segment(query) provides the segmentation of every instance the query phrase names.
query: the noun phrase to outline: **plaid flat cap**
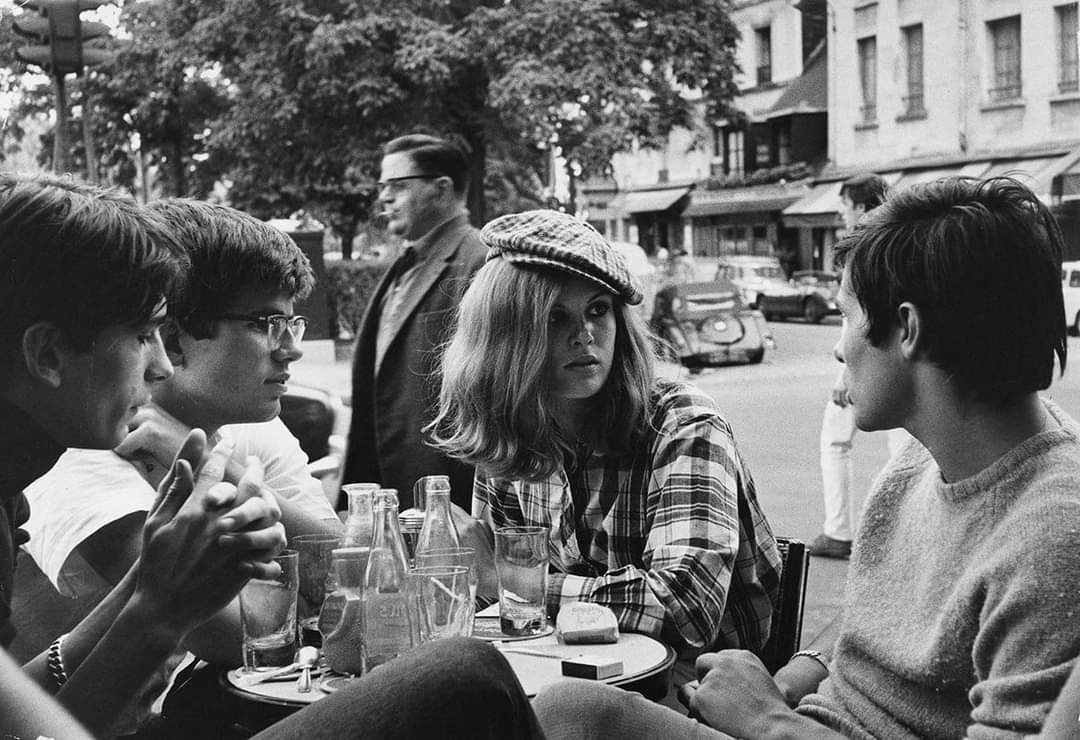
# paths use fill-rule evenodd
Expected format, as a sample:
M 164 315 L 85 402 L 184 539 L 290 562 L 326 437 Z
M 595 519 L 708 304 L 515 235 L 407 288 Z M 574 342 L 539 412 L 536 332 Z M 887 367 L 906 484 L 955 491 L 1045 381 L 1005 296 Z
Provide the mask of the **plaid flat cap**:
M 639 304 L 643 299 L 643 294 L 631 275 L 623 258 L 596 229 L 586 222 L 568 214 L 551 210 L 536 210 L 521 213 L 505 215 L 491 221 L 481 230 L 481 238 L 488 248 L 487 261 L 501 257 L 516 264 L 531 265 L 562 271 L 593 282 L 631 305 Z

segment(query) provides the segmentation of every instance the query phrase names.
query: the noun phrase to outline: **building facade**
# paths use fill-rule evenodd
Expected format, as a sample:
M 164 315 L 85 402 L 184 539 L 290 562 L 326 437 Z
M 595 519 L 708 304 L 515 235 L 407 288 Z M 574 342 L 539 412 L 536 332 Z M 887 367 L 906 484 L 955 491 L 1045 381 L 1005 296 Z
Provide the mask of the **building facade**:
M 825 0 L 795 3 L 790 0 L 742 0 L 734 3 L 733 18 L 742 36 L 736 55 L 742 71 L 737 80 L 741 92 L 735 103 L 740 112 L 730 120 L 710 121 L 701 113 L 693 131 L 675 130 L 662 151 L 641 150 L 615 156 L 611 181 L 586 183 L 582 189 L 587 208 L 584 215 L 613 239 L 639 243 L 652 255 L 663 249 L 707 257 L 728 254 L 794 254 L 799 242 L 797 230 L 784 228 L 780 212 L 807 192 L 809 176 L 824 164 L 827 151 L 827 59 L 825 48 Z
M 1080 91 L 1076 0 L 829 0 L 829 163 L 806 198 L 784 210 L 787 224 L 823 224 L 838 205 L 840 181 L 855 172 L 875 171 L 884 175 L 895 189 L 953 174 L 986 177 L 1011 173 L 1027 183 L 1056 213 L 1075 256 L 1080 256 Z
M 1009 173 L 1025 181 L 1054 211 L 1065 232 L 1070 258 L 1080 260 L 1080 33 L 1074 0 L 744 0 L 733 3 L 733 18 L 741 31 L 738 118 L 710 122 L 702 114 L 694 131 L 674 131 L 664 151 L 634 151 L 614 158 L 612 180 L 584 185 L 585 215 L 614 239 L 638 242 L 652 255 L 664 247 L 711 258 L 728 254 L 773 254 L 789 269 L 832 269 L 832 249 L 839 232 L 839 191 L 844 178 L 875 170 L 897 188 L 953 174 L 986 177 Z

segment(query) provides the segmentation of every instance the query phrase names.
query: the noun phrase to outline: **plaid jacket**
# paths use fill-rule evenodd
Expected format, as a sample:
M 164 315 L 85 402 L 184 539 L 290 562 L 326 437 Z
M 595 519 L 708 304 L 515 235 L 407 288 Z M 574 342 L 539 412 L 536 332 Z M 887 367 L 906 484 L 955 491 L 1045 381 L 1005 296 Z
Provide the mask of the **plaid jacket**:
M 651 430 L 638 453 L 620 458 L 593 453 L 572 480 L 564 471 L 541 483 L 487 478 L 478 469 L 474 486 L 473 515 L 493 527 L 520 524 L 547 526 L 552 566 L 548 589 L 548 610 L 554 615 L 563 603 L 585 600 L 607 605 L 616 613 L 621 630 L 652 635 L 680 649 L 685 646 L 760 649 L 768 638 L 771 615 L 777 598 L 781 561 L 772 531 L 757 501 L 753 481 L 737 450 L 730 427 L 720 415 L 714 401 L 688 385 L 659 382 Z M 581 553 L 571 488 L 579 485 L 588 493 L 584 515 L 586 552 Z

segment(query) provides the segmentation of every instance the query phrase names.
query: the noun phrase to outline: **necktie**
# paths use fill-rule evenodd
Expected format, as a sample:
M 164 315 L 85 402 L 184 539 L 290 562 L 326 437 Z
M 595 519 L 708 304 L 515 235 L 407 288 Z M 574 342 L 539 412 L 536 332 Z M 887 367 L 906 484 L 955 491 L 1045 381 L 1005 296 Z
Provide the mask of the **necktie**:
M 403 274 L 404 274 L 416 264 L 418 260 L 417 250 L 409 245 L 404 251 L 400 257 L 394 262 L 390 269 L 391 277 L 391 284 L 397 282 Z

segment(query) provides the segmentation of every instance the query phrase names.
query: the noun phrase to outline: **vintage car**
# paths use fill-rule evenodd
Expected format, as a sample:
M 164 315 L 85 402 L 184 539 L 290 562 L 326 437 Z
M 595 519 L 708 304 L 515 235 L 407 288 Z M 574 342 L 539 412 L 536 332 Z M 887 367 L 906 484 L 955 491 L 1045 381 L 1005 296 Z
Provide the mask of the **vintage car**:
M 839 314 L 839 308 L 836 301 L 840 278 L 834 273 L 818 271 L 796 271 L 786 285 L 768 291 L 759 295 L 757 306 L 768 320 L 791 318 L 801 318 L 812 323 L 819 323 L 828 315 Z
M 652 320 L 653 331 L 662 339 L 671 358 L 694 371 L 703 367 L 740 363 L 758 364 L 763 360 L 766 347 L 775 347 L 771 332 L 762 314 L 747 307 L 735 285 L 729 279 L 668 285 L 657 293 Z
M 778 258 L 773 256 L 753 255 L 725 255 L 720 258 L 716 267 L 715 280 L 730 280 L 738 289 L 745 304 L 753 308 L 760 308 L 758 302 L 763 295 L 785 290 L 788 283 Z

